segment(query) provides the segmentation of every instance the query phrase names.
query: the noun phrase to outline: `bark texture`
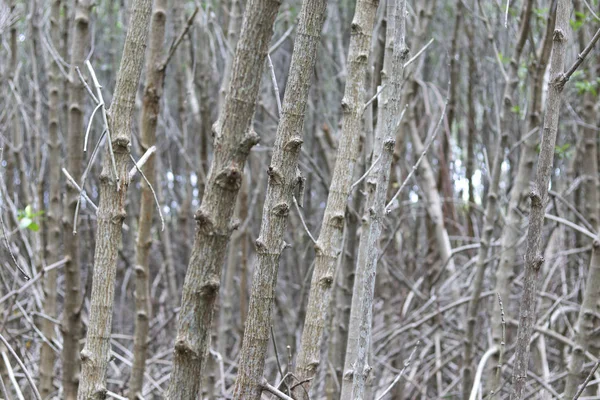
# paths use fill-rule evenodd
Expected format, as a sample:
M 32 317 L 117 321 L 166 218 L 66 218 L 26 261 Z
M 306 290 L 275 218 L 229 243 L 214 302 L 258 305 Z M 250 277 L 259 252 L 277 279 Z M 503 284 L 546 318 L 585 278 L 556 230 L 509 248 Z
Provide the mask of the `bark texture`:
M 106 371 L 111 355 L 110 341 L 118 251 L 122 241 L 122 227 L 126 214 L 125 207 L 127 190 L 129 185 L 129 174 L 128 167 L 130 159 L 131 122 L 133 115 L 136 95 L 143 65 L 150 16 L 152 9 L 150 0 L 136 0 L 131 3 L 130 18 L 112 104 L 109 110 L 109 125 L 111 146 L 107 146 L 100 178 L 100 201 L 97 213 L 97 228 L 89 322 L 85 346 L 81 353 L 82 365 L 82 378 L 78 393 L 78 400 L 100 400 L 106 398 Z M 114 159 L 117 177 L 115 175 L 110 154 L 111 147 L 114 153 Z
M 80 194 L 76 187 L 67 182 L 66 189 L 64 217 L 63 221 L 65 254 L 68 259 L 65 269 L 65 295 L 62 325 L 63 345 L 62 356 L 63 374 L 62 379 L 64 398 L 68 400 L 75 399 L 78 391 L 80 368 L 80 346 L 79 342 L 82 336 L 81 311 L 81 271 L 80 237 L 73 234 L 73 225 L 78 199 Z M 90 36 L 89 27 L 90 23 L 91 1 L 87 0 L 77 0 L 75 4 L 70 64 L 71 66 L 68 87 L 67 153 L 66 163 L 69 173 L 76 178 L 82 176 L 82 153 L 84 137 L 83 114 L 84 101 L 86 96 L 85 89 L 77 74 L 75 67 L 82 68 L 90 46 Z
M 298 161 L 303 141 L 303 127 L 309 91 L 311 85 L 322 28 L 325 19 L 327 0 L 304 0 L 302 6 L 298 21 L 296 38 L 283 102 L 281 116 L 278 126 L 272 158 L 268 171 L 268 182 L 266 198 L 264 203 L 260 235 L 256 241 L 257 258 L 237 377 L 234 392 L 234 398 L 259 400 L 261 396 L 264 367 L 270 335 L 273 302 L 281 253 L 286 246 L 284 239 L 289 213 L 294 201 L 294 192 L 303 190 L 302 178 L 298 168 Z M 299 193 L 299 199 L 304 194 Z
M 259 140 L 251 125 L 264 64 L 272 34 L 273 23 L 280 4 L 280 0 L 250 0 L 247 5 L 241 32 L 233 62 L 231 79 L 223 108 L 215 127 L 214 155 L 200 209 L 195 214 L 197 228 L 184 286 L 175 347 L 173 369 L 167 399 L 195 399 L 200 391 L 200 380 L 208 352 L 214 305 L 219 290 L 222 267 L 231 233 L 235 226 L 232 221 L 237 195 L 241 185 L 243 168 L 250 150 Z
M 59 261 L 59 252 L 61 244 L 61 224 L 60 219 L 62 214 L 61 205 L 61 152 L 59 136 L 60 80 L 60 71 L 56 61 L 52 59 L 49 67 L 48 102 L 48 108 L 49 162 L 49 191 L 50 195 L 48 211 L 47 230 L 46 263 L 51 264 Z M 41 349 L 40 360 L 40 393 L 43 398 L 48 398 L 53 391 L 55 351 L 49 343 L 44 342 Z M 51 318 L 56 318 L 57 308 L 57 269 L 46 272 L 44 280 L 44 314 Z M 60 41 L 60 18 L 61 0 L 54 0 L 51 5 L 50 24 L 50 36 L 53 43 L 57 45 Z M 53 341 L 54 337 L 54 322 L 44 317 L 42 324 L 42 331 L 47 340 Z
M 580 384 L 584 381 L 589 372 L 584 367 L 585 353 L 598 346 L 600 339 L 597 332 L 600 325 L 600 317 L 597 312 L 600 305 L 600 238 L 595 239 L 593 246 L 582 304 L 575 327 L 575 335 L 574 340 L 576 344 L 572 351 L 568 366 L 568 373 L 565 387 L 564 398 L 571 399 L 575 396 Z M 584 127 L 583 132 L 584 149 L 583 156 L 583 170 L 587 183 L 585 190 L 584 207 L 585 215 L 597 233 L 600 228 L 600 199 L 598 175 L 598 132 L 592 127 L 595 121 L 594 102 L 596 97 L 590 92 L 586 92 L 584 99 L 584 114 L 590 126 Z M 593 71 L 598 71 L 597 65 L 589 68 Z
M 140 209 L 136 247 L 135 272 L 135 305 L 136 315 L 134 335 L 134 357 L 132 371 L 129 386 L 129 399 L 135 400 L 141 397 L 141 393 L 147 355 L 149 322 L 151 318 L 151 306 L 149 288 L 149 258 L 152 241 L 152 227 L 155 207 L 154 196 L 149 185 L 156 186 L 155 155 L 151 154 L 141 169 L 149 183 L 142 178 L 141 188 Z M 142 155 L 152 146 L 156 144 L 156 132 L 164 81 L 166 66 L 163 61 L 165 29 L 167 14 L 167 0 L 155 0 L 151 18 L 149 41 L 149 51 L 146 63 L 146 85 L 144 91 L 141 118 L 140 150 Z
M 554 152 L 558 127 L 562 91 L 564 86 L 563 76 L 569 24 L 570 2 L 566 0 L 559 0 L 557 5 L 556 24 L 553 36 L 553 49 L 550 64 L 550 76 L 543 129 L 543 134 L 537 168 L 535 186 L 530 195 L 531 203 L 531 211 L 527 236 L 527 247 L 525 255 L 525 275 L 523 281 L 523 289 L 520 302 L 519 323 L 513 374 L 512 400 L 522 400 L 526 384 L 530 347 L 530 341 L 534 325 L 536 320 L 535 311 L 539 270 L 544 260 L 540 250 L 545 209 L 548 199 L 548 186 L 550 182 L 553 164 Z
M 342 105 L 343 118 L 341 135 L 339 140 L 337 157 L 321 228 L 315 248 L 316 252 L 315 265 L 312 277 L 304 327 L 296 367 L 296 375 L 300 381 L 314 377 L 320 364 L 320 350 L 323 333 L 327 323 L 326 318 L 329 307 L 332 286 L 338 257 L 342 249 L 342 239 L 345 220 L 345 212 L 352 183 L 354 169 L 360 149 L 360 138 L 362 127 L 362 117 L 364 106 L 364 91 L 368 61 L 368 54 L 379 0 L 357 0 L 354 16 L 351 27 L 351 34 L 347 64 L 348 73 Z M 302 384 L 308 392 L 310 381 Z
M 530 23 L 530 17 L 532 13 L 532 1 L 528 0 L 524 3 L 521 15 L 519 34 L 505 78 L 502 108 L 500 114 L 500 135 L 497 142 L 484 216 L 484 223 L 481 231 L 480 246 L 478 250 L 475 276 L 473 284 L 473 294 L 468 307 L 465 350 L 463 364 L 463 399 L 468 399 L 471 393 L 472 381 L 472 367 L 473 349 L 477 347 L 474 342 L 478 308 L 487 264 L 487 259 L 495 224 L 501 172 L 505 149 L 508 142 L 513 113 L 512 109 L 515 102 L 513 95 L 519 81 L 518 70 L 522 52 L 528 36 Z M 497 309 L 498 317 L 501 313 Z M 499 346 L 499 341 L 494 345 Z M 498 353 L 494 353 L 494 359 Z

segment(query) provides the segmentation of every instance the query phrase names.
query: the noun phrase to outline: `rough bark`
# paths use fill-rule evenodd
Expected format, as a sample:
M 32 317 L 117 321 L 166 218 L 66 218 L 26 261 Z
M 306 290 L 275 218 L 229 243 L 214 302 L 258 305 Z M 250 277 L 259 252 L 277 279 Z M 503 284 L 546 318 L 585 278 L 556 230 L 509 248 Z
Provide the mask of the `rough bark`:
M 231 78 L 223 109 L 215 126 L 214 155 L 201 205 L 195 216 L 197 227 L 190 260 L 183 289 L 182 303 L 178 323 L 178 332 L 175 343 L 173 368 L 167 399 L 195 399 L 200 390 L 200 380 L 208 351 L 214 306 L 219 289 L 222 266 L 230 236 L 233 229 L 232 218 L 241 181 L 243 168 L 251 148 L 259 141 L 251 125 L 265 58 L 267 53 L 275 17 L 280 4 L 280 0 L 251 0 L 247 5 L 241 32 L 234 59 Z
M 584 381 L 588 373 L 584 368 L 585 354 L 592 346 L 597 347 L 599 342 L 597 330 L 600 326 L 600 319 L 597 311 L 600 304 L 600 239 L 598 238 L 594 241 L 582 304 L 575 327 L 575 335 L 574 340 L 576 344 L 572 351 L 568 366 L 568 372 L 564 395 L 565 399 L 572 399 L 576 393 L 580 384 Z M 598 175 L 598 133 L 594 128 L 584 127 L 583 132 L 584 150 L 582 159 L 583 169 L 583 174 L 586 178 L 586 184 L 584 196 L 584 212 L 590 224 L 597 232 L 600 227 L 600 199 Z M 583 114 L 586 122 L 592 127 L 596 120 L 596 114 L 594 110 L 595 96 L 590 92 L 586 92 L 584 96 L 584 110 Z M 590 68 L 591 71 L 598 71 L 597 65 Z M 585 42 L 580 41 L 583 48 Z M 589 393 L 591 397 L 595 393 Z
M 142 70 L 150 16 L 152 9 L 150 0 L 136 0 L 131 3 L 130 19 L 115 88 L 112 105 L 108 111 L 110 138 L 112 145 L 107 145 L 100 177 L 100 200 L 97 213 L 97 228 L 89 322 L 85 346 L 81 353 L 82 365 L 82 378 L 78 393 L 78 400 L 100 400 L 106 398 L 106 370 L 110 357 L 110 341 L 118 251 L 122 238 L 122 227 L 126 214 L 125 207 L 127 190 L 129 185 L 129 174 L 131 127 L 136 95 Z M 110 154 L 111 146 L 114 154 L 114 170 Z
M 81 282 L 80 237 L 73 234 L 73 224 L 79 192 L 72 184 L 67 183 L 63 218 L 65 254 L 68 260 L 65 266 L 65 295 L 63 317 L 61 329 L 63 337 L 62 364 L 63 368 L 62 382 L 65 400 L 71 400 L 76 398 L 78 389 L 80 372 L 79 341 L 82 336 L 81 311 Z M 83 110 L 86 93 L 83 85 L 79 79 L 75 67 L 82 68 L 90 46 L 90 34 L 89 27 L 90 23 L 91 1 L 87 0 L 78 0 L 75 4 L 70 66 L 71 65 L 68 87 L 69 95 L 68 101 L 67 140 L 67 155 L 66 162 L 69 173 L 76 178 L 82 176 L 82 154 L 84 134 L 83 117 Z
M 60 78 L 60 71 L 56 61 L 51 59 L 49 69 L 48 104 L 49 163 L 49 201 L 47 227 L 46 263 L 51 264 L 59 261 L 59 251 L 61 243 L 61 171 L 61 151 L 59 139 Z M 53 386 L 55 351 L 48 343 L 44 342 L 41 349 L 40 360 L 40 393 L 43 398 L 47 398 L 53 392 Z M 44 279 L 44 314 L 51 318 L 56 318 L 57 308 L 57 269 L 46 272 Z M 54 0 L 51 5 L 50 24 L 50 36 L 53 43 L 57 45 L 60 40 L 60 18 L 61 0 Z M 42 331 L 45 337 L 51 342 L 54 338 L 54 322 L 45 317 L 42 323 Z
M 508 142 L 509 132 L 512 121 L 512 108 L 514 103 L 513 94 L 519 81 L 517 74 L 522 52 L 529 32 L 530 18 L 532 11 L 532 1 L 530 0 L 524 3 L 518 38 L 512 56 L 505 79 L 502 108 L 499 116 L 500 134 L 495 150 L 495 157 L 491 175 L 484 216 L 484 222 L 481 232 L 480 246 L 477 254 L 476 273 L 473 285 L 473 295 L 468 307 L 466 338 L 463 365 L 463 399 L 468 399 L 471 393 L 472 381 L 472 362 L 478 306 L 487 264 L 487 259 L 495 224 L 497 209 L 497 203 L 501 171 L 501 167 L 504 160 L 504 149 Z
M 303 190 L 302 178 L 298 169 L 298 161 L 303 140 L 303 127 L 309 92 L 313 76 L 317 52 L 326 11 L 327 0 L 304 0 L 298 19 L 297 31 L 287 83 L 270 166 L 266 198 L 264 203 L 260 234 L 256 242 L 257 258 L 237 377 L 234 392 L 234 398 L 259 400 L 261 396 L 265 359 L 270 336 L 270 328 L 272 321 L 272 310 L 280 256 L 286 246 L 284 239 L 289 213 L 295 201 L 294 192 Z
M 348 75 L 342 105 L 343 116 L 341 133 L 338 145 L 338 152 L 326 207 L 319 236 L 315 247 L 316 255 L 300 348 L 298 354 L 296 369 L 296 375 L 301 381 L 314 377 L 320 364 L 320 350 L 323 333 L 327 324 L 326 317 L 329 307 L 331 291 L 338 257 L 341 251 L 345 212 L 352 182 L 354 169 L 359 153 L 364 103 L 363 96 L 371 37 L 374 26 L 376 11 L 380 0 L 357 0 L 351 33 L 347 63 Z M 310 381 L 303 385 L 308 391 Z
M 347 356 L 345 364 L 352 367 L 352 397 L 346 397 L 346 384 L 350 370 L 345 368 L 341 399 L 351 398 L 357 400 L 364 398 L 367 391 L 365 387 L 371 368 L 368 364 L 368 358 L 371 350 L 372 320 L 376 271 L 379 256 L 378 243 L 383 227 L 383 220 L 386 214 L 385 208 L 394 150 L 396 129 L 401 111 L 401 90 L 404 83 L 404 65 L 408 59 L 409 51 L 406 44 L 406 0 L 393 1 L 389 0 L 395 9 L 388 16 L 388 26 L 392 24 L 392 29 L 388 29 L 388 35 L 393 34 L 393 53 L 385 52 L 384 67 L 390 75 L 389 82 L 388 97 L 383 118 L 379 120 L 375 138 L 374 151 L 381 159 L 367 179 L 367 196 L 363 228 L 359 251 L 356 283 L 362 284 L 362 290 L 357 291 L 355 286 L 353 293 L 353 307 L 354 305 L 354 296 L 359 296 L 356 313 L 358 318 L 351 318 L 355 313 L 354 306 L 351 312 L 348 347 L 352 345 L 352 333 L 357 331 L 356 357 L 351 358 Z M 392 58 L 388 66 L 385 59 Z M 353 326 L 358 321 L 358 330 Z M 360 255 L 366 253 L 364 260 Z M 393 10 L 389 4 L 387 10 Z
M 536 319 L 535 310 L 537 291 L 537 284 L 540 267 L 544 261 L 540 251 L 545 210 L 548 199 L 548 188 L 552 171 L 555 146 L 559 119 L 561 96 L 565 81 L 563 81 L 565 57 L 569 27 L 570 2 L 566 0 L 558 0 L 556 15 L 556 25 L 553 36 L 553 49 L 550 64 L 550 76 L 543 128 L 543 133 L 537 167 L 535 186 L 530 195 L 531 203 L 531 210 L 527 238 L 527 246 L 525 256 L 525 274 L 523 280 L 523 288 L 520 302 L 519 321 L 513 375 L 513 382 L 511 400 L 522 400 L 526 386 L 531 336 Z
M 135 267 L 135 306 L 136 314 L 134 333 L 134 355 L 132 371 L 129 384 L 129 399 L 136 400 L 141 396 L 145 366 L 147 356 L 149 323 L 151 318 L 151 306 L 149 288 L 149 256 L 152 243 L 152 228 L 155 206 L 154 197 L 151 187 L 156 187 L 155 154 L 151 154 L 141 169 L 148 182 L 143 179 L 141 185 L 140 212 L 138 223 L 138 235 L 136 244 Z M 149 41 L 149 51 L 146 63 L 146 81 L 142 103 L 140 145 L 141 154 L 145 153 L 150 147 L 156 144 L 156 132 L 164 81 L 166 66 L 163 61 L 165 30 L 167 15 L 167 0 L 155 0 L 151 17 Z
M 228 49 L 232 53 L 228 52 L 223 72 L 223 76 L 219 92 L 219 109 L 222 109 L 226 96 L 227 86 L 230 80 L 233 60 L 233 51 L 237 44 L 239 37 L 242 19 L 241 6 L 241 0 L 231 0 L 229 11 L 229 17 L 227 31 L 227 43 Z

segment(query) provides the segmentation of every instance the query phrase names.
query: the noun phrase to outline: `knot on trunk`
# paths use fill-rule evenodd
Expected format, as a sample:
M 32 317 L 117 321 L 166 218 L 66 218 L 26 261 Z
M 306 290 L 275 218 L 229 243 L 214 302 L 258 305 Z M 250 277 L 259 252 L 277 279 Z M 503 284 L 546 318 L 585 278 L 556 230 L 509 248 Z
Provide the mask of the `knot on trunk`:
M 201 209 L 199 210 L 198 210 L 194 216 L 195 221 L 196 219 L 197 225 L 199 230 L 205 232 L 212 231 L 214 228 L 214 222 L 212 218 L 205 212 Z
M 199 352 L 194 349 L 190 343 L 186 340 L 182 338 L 181 338 L 176 341 L 174 348 L 175 348 L 175 352 L 185 356 L 190 357 L 195 360 L 199 359 Z
M 275 168 L 271 166 L 268 167 L 267 173 L 270 179 L 270 183 L 274 185 L 279 185 L 283 184 L 284 179 L 282 173 L 281 175 L 280 171 Z
M 243 155 L 248 155 L 250 151 L 255 145 L 259 143 L 260 139 L 259 135 L 253 130 L 255 129 L 250 128 L 241 141 L 239 146 L 239 150 Z
M 283 202 L 276 205 L 272 208 L 272 213 L 277 216 L 283 217 L 287 217 L 288 216 L 290 207 L 287 203 Z
M 284 149 L 286 151 L 295 152 L 299 151 L 303 143 L 303 142 L 302 138 L 296 136 L 291 139 L 285 144 Z
M 235 165 L 230 165 L 220 171 L 217 175 L 215 179 L 215 183 L 220 187 L 225 190 L 230 191 L 236 191 L 240 189 L 242 176 L 240 169 Z

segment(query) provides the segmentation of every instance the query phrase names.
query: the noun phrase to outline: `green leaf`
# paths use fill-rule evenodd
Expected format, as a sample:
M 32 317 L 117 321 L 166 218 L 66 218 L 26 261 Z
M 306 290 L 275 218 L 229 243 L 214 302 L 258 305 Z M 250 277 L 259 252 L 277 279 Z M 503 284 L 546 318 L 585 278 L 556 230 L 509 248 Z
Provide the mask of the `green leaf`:
M 32 222 L 27 228 L 32 231 L 36 232 L 39 231 L 39 226 L 36 222 Z
M 31 205 L 27 205 L 25 209 L 25 213 L 27 216 L 31 216 L 32 214 L 32 209 Z
M 25 217 L 21 219 L 19 224 L 19 228 L 22 229 L 28 228 L 33 222 L 33 220 L 27 217 Z

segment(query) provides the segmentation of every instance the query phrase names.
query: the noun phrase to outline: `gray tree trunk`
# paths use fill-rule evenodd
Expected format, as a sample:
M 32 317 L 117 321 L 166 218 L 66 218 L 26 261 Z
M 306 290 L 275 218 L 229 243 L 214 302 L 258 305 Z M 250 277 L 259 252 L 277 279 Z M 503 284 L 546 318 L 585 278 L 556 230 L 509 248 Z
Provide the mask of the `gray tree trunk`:
M 85 346 L 81 353 L 82 365 L 81 381 L 78 393 L 78 400 L 101 400 L 106 398 L 106 370 L 111 356 L 110 352 L 111 348 L 110 342 L 118 250 L 122 240 L 122 227 L 126 214 L 125 207 L 127 190 L 129 185 L 129 174 L 131 127 L 136 95 L 143 66 L 144 56 L 152 7 L 150 0 L 134 0 L 131 4 L 131 14 L 112 103 L 108 111 L 111 146 L 107 144 L 100 179 L 100 201 L 97 213 L 97 228 L 89 322 Z M 117 175 L 115 178 L 110 153 L 111 147 L 114 153 L 114 161 Z

